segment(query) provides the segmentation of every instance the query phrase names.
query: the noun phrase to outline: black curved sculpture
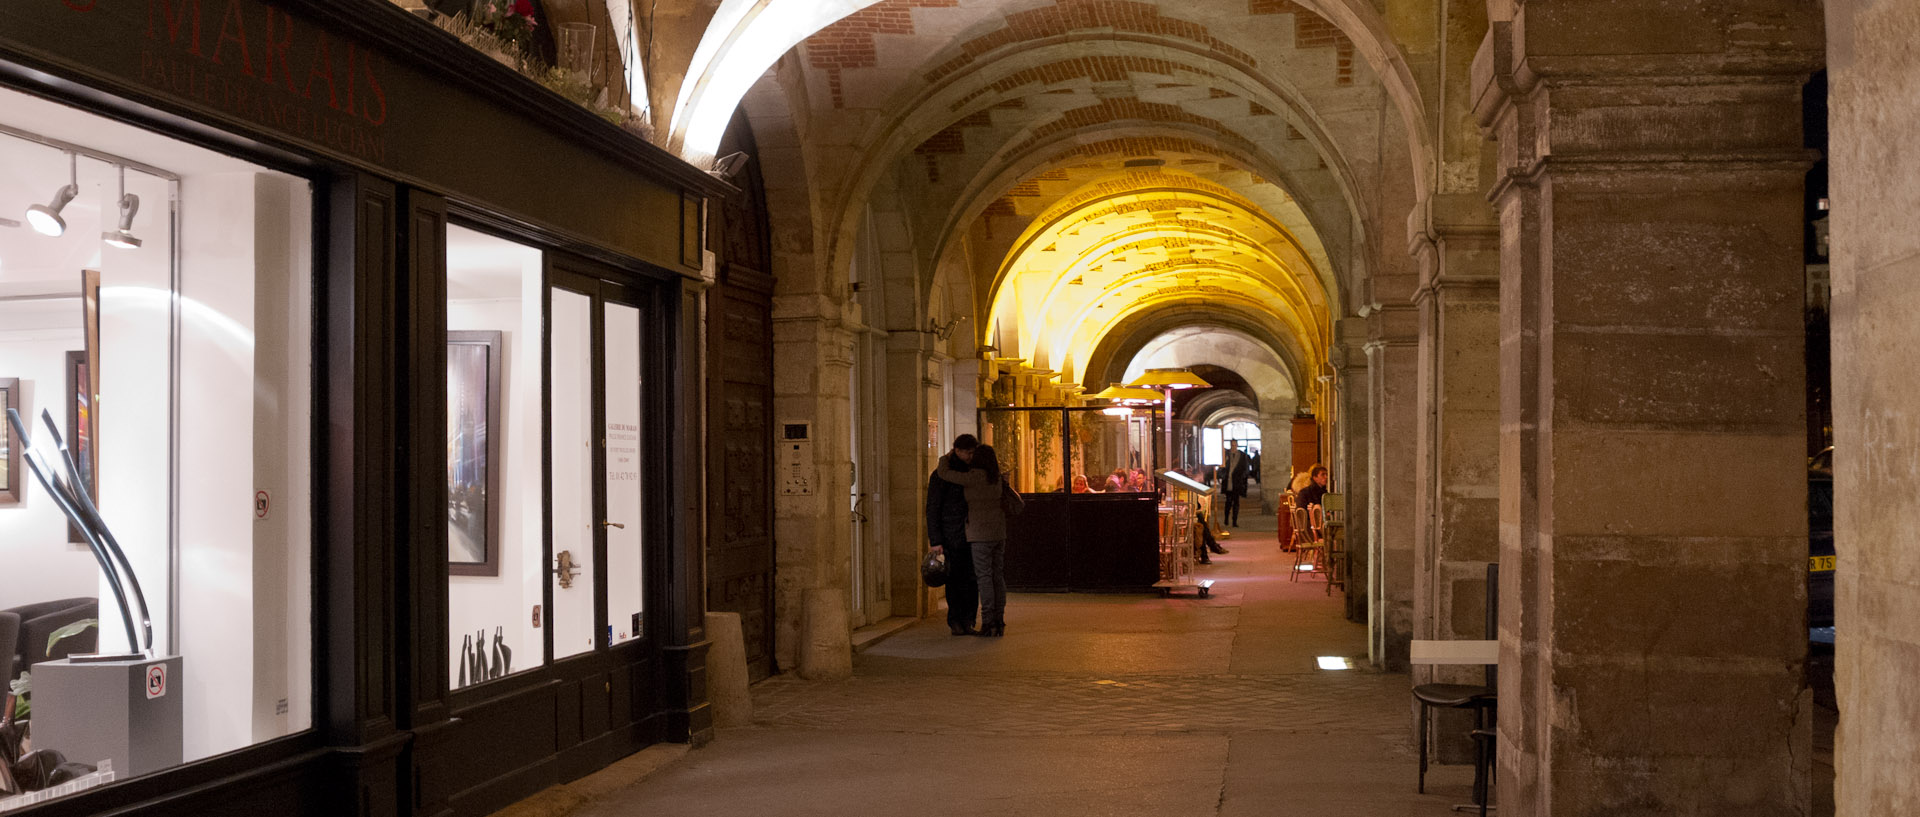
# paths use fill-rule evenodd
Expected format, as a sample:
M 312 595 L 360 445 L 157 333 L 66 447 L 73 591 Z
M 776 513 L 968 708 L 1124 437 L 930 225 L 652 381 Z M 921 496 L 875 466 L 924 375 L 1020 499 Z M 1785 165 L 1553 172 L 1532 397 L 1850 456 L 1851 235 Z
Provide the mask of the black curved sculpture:
M 50 466 L 41 452 L 37 451 L 17 410 L 9 408 L 7 415 L 30 470 L 70 520 L 83 534 L 113 592 L 129 637 L 141 655 L 151 657 L 153 650 L 153 636 L 149 608 L 130 562 L 110 531 L 79 477 L 77 466 L 49 411 L 43 409 L 42 418 L 48 434 L 64 465 L 64 474 Z

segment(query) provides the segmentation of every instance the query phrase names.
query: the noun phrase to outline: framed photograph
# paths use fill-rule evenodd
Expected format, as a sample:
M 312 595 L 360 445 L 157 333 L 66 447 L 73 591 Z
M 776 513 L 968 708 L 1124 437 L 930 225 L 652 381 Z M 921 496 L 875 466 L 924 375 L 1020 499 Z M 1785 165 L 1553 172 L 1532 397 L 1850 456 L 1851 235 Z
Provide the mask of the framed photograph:
M 499 331 L 451 331 L 447 333 L 447 472 L 448 566 L 451 576 L 499 576 L 499 507 L 493 500 L 500 495 L 499 439 L 494 429 L 499 429 L 503 334 Z
M 67 389 L 65 398 L 67 427 L 65 442 L 79 472 L 80 479 L 95 504 L 99 505 L 98 484 L 97 418 L 94 408 L 94 369 L 87 352 L 71 351 L 66 354 Z M 77 526 L 69 525 L 69 543 L 86 543 L 85 539 Z
M 20 503 L 23 498 L 28 476 L 23 470 L 23 449 L 14 438 L 14 433 L 6 417 L 8 408 L 21 412 L 23 423 L 30 418 L 21 408 L 20 387 L 18 378 L 0 378 L 0 505 Z

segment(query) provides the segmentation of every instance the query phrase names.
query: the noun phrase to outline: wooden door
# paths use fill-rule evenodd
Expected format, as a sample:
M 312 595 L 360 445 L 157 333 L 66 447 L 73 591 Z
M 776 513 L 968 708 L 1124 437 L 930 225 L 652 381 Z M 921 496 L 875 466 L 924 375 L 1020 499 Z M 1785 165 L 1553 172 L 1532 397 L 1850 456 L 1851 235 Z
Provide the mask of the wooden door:
M 773 541 L 771 277 L 742 268 L 729 269 L 709 295 L 710 356 L 708 584 L 708 610 L 740 613 L 750 680 L 758 680 L 773 673 L 773 609 L 774 545 Z

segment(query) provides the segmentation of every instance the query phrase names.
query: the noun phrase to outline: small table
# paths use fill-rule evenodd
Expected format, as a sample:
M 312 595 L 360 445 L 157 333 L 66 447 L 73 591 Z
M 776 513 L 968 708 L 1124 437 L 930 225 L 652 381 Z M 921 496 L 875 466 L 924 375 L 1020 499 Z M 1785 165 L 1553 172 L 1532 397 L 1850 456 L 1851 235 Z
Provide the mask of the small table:
M 1413 640 L 1410 647 L 1410 663 L 1420 665 L 1497 665 L 1499 654 L 1499 640 Z

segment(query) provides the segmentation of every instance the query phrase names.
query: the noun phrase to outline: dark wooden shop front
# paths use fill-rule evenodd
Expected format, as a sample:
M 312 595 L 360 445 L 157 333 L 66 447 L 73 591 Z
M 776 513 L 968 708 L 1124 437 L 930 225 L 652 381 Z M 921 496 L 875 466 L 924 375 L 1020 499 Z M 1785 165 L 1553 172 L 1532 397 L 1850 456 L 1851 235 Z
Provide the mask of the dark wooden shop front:
M 702 486 L 699 299 L 704 202 L 732 189 L 628 132 L 559 98 L 387 2 L 302 0 L 18 0 L 0 4 L 0 85 L 303 179 L 313 190 L 311 270 L 313 308 L 312 435 L 311 690 L 312 728 L 35 806 L 22 814 L 307 815 L 478 815 L 613 762 L 653 742 L 694 740 L 710 732 L 704 685 Z M 599 532 L 556 543 L 553 460 L 518 472 L 534 501 L 526 563 L 547 568 L 564 545 L 591 581 L 577 588 L 580 644 L 556 647 L 554 629 L 569 604 L 543 574 L 533 610 L 511 610 L 506 626 L 536 626 L 542 634 L 498 680 L 455 682 L 462 635 L 449 624 L 449 239 L 509 242 L 537 255 L 528 319 L 546 331 L 516 341 L 544 366 L 534 411 L 511 416 L 549 440 L 564 426 L 557 364 L 575 367 L 593 408 L 578 421 L 614 425 L 616 412 L 633 412 L 639 526 L 616 526 L 607 475 L 619 468 L 605 441 L 581 462 L 592 490 L 577 503 Z M 556 358 L 559 307 L 576 301 L 594 317 L 579 330 L 594 351 L 577 359 Z M 623 580 L 645 601 L 645 617 L 607 612 Z M 637 538 L 637 567 L 624 568 L 609 549 L 617 527 Z M 616 368 L 641 382 L 636 405 L 612 405 Z M 765 384 L 749 366 L 723 388 L 725 400 Z M 727 286 L 766 289 L 745 266 Z M 252 35 L 256 47 L 245 57 L 235 38 Z

